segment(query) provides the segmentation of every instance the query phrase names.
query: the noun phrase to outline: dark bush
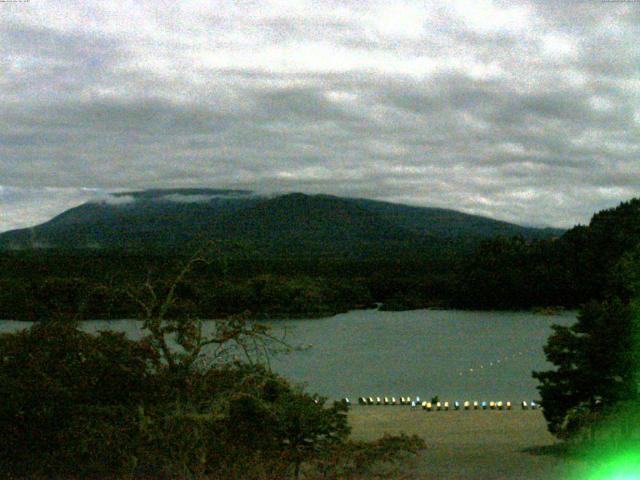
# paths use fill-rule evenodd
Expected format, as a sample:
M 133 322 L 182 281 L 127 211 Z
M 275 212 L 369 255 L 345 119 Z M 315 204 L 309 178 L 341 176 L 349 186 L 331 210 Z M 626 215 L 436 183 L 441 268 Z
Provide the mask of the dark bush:
M 291 386 L 284 380 L 260 366 L 237 364 L 191 370 L 177 382 L 174 372 L 159 361 L 157 353 L 144 341 L 130 341 L 120 334 L 104 332 L 94 336 L 79 331 L 74 323 L 38 323 L 26 331 L 0 336 L 0 450 L 0 470 L 7 475 L 51 478 L 120 476 L 166 478 L 182 478 L 202 476 L 236 478 L 279 478 L 294 475 L 303 462 L 312 460 L 322 451 L 345 440 L 349 432 L 344 404 L 326 406 L 324 399 L 313 397 Z
M 135 406 L 154 397 L 154 379 L 149 366 L 153 363 L 154 353 L 142 344 L 126 340 L 122 334 L 102 333 L 95 337 L 79 331 L 73 323 L 36 323 L 31 329 L 14 334 L 3 334 L 0 338 L 0 419 L 0 459 L 5 471 L 27 469 L 46 472 L 58 471 L 82 449 L 82 442 L 88 440 L 78 433 L 80 418 L 98 422 L 101 416 L 92 416 L 99 409 L 127 429 L 127 416 L 112 413 L 118 410 L 135 412 Z

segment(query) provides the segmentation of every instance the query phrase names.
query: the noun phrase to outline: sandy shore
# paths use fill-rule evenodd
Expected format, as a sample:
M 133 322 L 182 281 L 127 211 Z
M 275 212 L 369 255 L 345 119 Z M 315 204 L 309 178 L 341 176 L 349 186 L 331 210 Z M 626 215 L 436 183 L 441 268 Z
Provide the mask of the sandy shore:
M 556 441 L 547 431 L 542 413 L 538 410 L 486 411 L 462 411 L 428 412 L 397 406 L 353 406 L 349 416 L 354 438 L 369 440 L 377 438 L 386 433 L 396 434 L 401 432 L 420 435 L 427 444 L 427 449 L 421 453 L 412 467 L 412 479 L 548 479 L 559 480 L 576 478 L 580 466 L 554 456 L 529 453 L 528 449 L 552 445 Z

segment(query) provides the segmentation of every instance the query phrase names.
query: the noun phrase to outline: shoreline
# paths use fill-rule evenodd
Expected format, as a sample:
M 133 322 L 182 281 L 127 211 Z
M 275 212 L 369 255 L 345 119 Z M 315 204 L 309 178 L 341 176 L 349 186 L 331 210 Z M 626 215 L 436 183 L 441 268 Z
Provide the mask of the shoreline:
M 284 314 L 281 316 L 260 316 L 262 315 L 250 316 L 248 319 L 252 321 L 269 323 L 270 322 L 276 322 L 319 320 L 328 319 L 353 312 L 357 312 L 376 311 L 386 313 L 396 313 L 422 311 L 429 312 L 438 311 L 481 312 L 486 313 L 523 314 L 527 313 L 542 317 L 549 317 L 564 316 L 577 314 L 578 309 L 572 308 L 554 308 L 538 307 L 534 308 L 517 310 L 501 309 L 476 309 L 437 307 L 428 307 L 397 309 L 385 309 L 384 304 L 327 312 L 319 315 L 313 314 Z M 93 318 L 77 320 L 81 323 L 101 321 L 107 322 L 124 321 L 144 321 L 144 318 Z M 8 319 L 0 318 L 0 322 L 8 322 L 35 323 L 42 320 Z M 228 318 L 235 314 L 231 313 L 225 316 L 221 316 L 199 319 L 203 322 L 221 320 Z

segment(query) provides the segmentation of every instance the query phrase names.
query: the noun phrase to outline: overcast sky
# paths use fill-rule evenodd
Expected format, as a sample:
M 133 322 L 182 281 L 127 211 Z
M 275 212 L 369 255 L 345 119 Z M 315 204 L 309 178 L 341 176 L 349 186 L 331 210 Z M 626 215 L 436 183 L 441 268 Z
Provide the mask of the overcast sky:
M 478 0 L 435 2 L 265 0 L 253 1 L 29 1 L 25 3 L 0 3 L 0 231 L 39 223 L 68 208 L 113 190 L 193 186 L 330 193 L 457 209 L 524 224 L 566 227 L 587 222 L 593 212 L 640 195 L 640 1 L 527 2 Z

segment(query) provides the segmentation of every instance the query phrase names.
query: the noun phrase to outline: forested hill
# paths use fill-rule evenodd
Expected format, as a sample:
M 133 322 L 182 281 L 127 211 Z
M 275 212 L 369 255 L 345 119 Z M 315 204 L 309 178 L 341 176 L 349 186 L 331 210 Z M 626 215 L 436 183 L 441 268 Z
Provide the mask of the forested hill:
M 252 315 L 272 317 L 324 316 L 381 302 L 388 309 L 424 308 L 429 306 L 480 309 L 527 309 L 538 306 L 577 307 L 588 300 L 602 298 L 609 291 L 624 291 L 617 284 L 640 259 L 640 198 L 595 214 L 588 226 L 577 226 L 559 236 L 536 239 L 541 232 L 455 212 L 325 196 L 294 194 L 260 198 L 247 192 L 193 191 L 138 192 L 116 196 L 105 202 L 84 204 L 30 231 L 9 232 L 3 236 L 6 249 L 0 252 L 0 318 L 35 320 L 66 314 L 86 318 L 127 318 L 140 314 L 129 293 L 144 295 L 148 280 L 161 290 L 173 280 L 192 253 L 179 242 L 226 238 L 243 240 L 222 253 L 215 242 L 205 261 L 185 279 L 179 290 L 178 312 L 210 318 L 249 311 Z M 40 241 L 56 247 L 81 247 L 34 249 Z M 175 246 L 171 249 L 141 248 L 156 245 Z M 460 217 L 470 220 L 461 230 Z
M 370 200 L 344 198 L 326 195 L 308 195 L 297 193 L 267 196 L 254 194 L 248 191 L 201 189 L 174 189 L 119 193 L 101 201 L 89 202 L 67 211 L 45 223 L 31 228 L 0 233 L 0 249 L 44 248 L 125 248 L 129 249 L 172 248 L 186 242 L 213 240 L 238 241 L 273 250 L 289 251 L 298 247 L 311 254 L 321 250 L 348 252 L 367 246 L 374 249 L 388 244 L 418 244 L 445 239 L 461 239 L 471 242 L 496 236 L 521 236 L 527 239 L 549 238 L 561 234 L 560 230 L 530 228 L 451 210 L 410 206 Z
M 460 281 L 453 304 L 470 308 L 487 308 L 512 309 L 527 308 L 537 305 L 561 305 L 574 307 L 593 299 L 601 299 L 609 291 L 621 291 L 615 283 L 632 256 L 640 256 L 640 199 L 635 198 L 616 207 L 601 211 L 593 215 L 589 225 L 573 227 L 556 241 L 527 242 L 520 238 L 498 238 L 486 241 L 469 257 L 463 263 L 459 275 Z

